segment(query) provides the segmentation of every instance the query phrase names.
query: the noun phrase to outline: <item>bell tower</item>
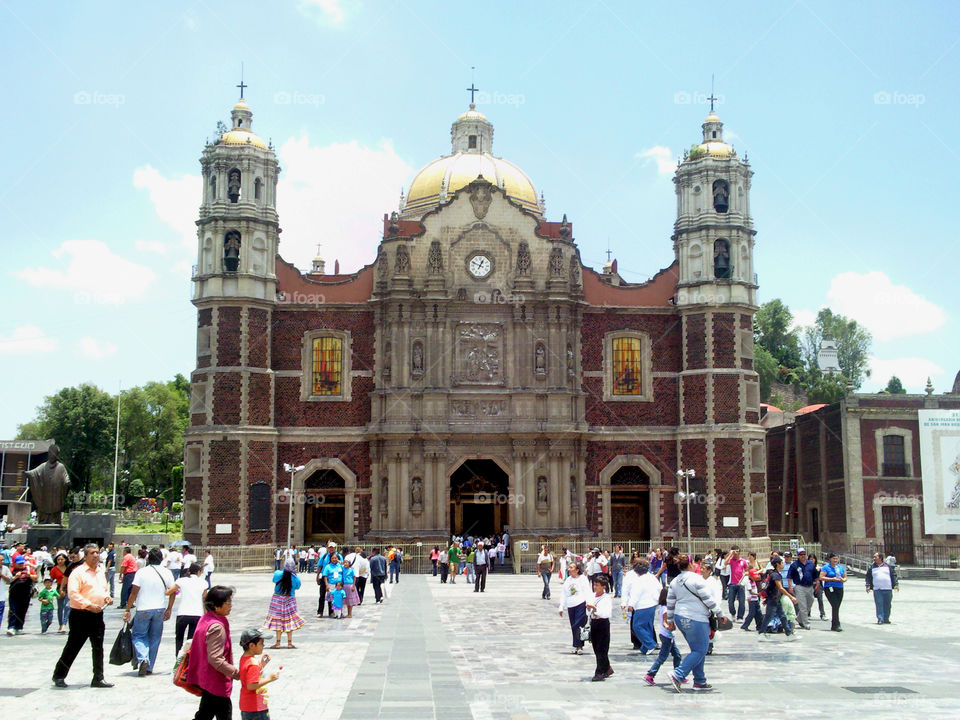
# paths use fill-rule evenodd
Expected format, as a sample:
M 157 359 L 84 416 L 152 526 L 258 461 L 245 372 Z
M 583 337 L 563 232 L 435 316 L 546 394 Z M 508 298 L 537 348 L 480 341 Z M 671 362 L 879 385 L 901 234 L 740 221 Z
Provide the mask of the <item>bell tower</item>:
M 198 258 L 193 275 L 193 303 L 198 311 L 196 369 L 191 376 L 190 425 L 185 438 L 184 479 L 184 532 L 188 542 L 207 544 L 274 543 L 276 532 L 276 511 L 270 498 L 276 496 L 276 431 L 273 425 L 274 376 L 270 360 L 273 313 L 276 303 L 276 262 L 280 229 L 276 209 L 276 190 L 279 167 L 274 149 L 251 130 L 253 114 L 242 94 L 246 85 L 240 83 L 241 97 L 231 110 L 231 127 L 205 146 L 200 159 L 202 171 L 202 195 L 198 221 Z
M 757 308 L 753 256 L 755 231 L 750 213 L 749 195 L 752 171 L 746 159 L 741 160 L 723 137 L 723 123 L 714 111 L 711 97 L 711 110 L 702 125 L 702 141 L 688 151 L 676 171 L 677 216 L 672 240 L 680 270 L 675 301 L 682 319 L 683 365 L 680 399 L 681 422 L 688 434 L 679 442 L 680 468 L 696 470 L 696 485 L 691 481 L 691 495 L 707 500 L 691 513 L 692 536 L 747 537 L 765 534 L 763 436 L 759 426 L 759 381 L 753 365 L 753 316 Z

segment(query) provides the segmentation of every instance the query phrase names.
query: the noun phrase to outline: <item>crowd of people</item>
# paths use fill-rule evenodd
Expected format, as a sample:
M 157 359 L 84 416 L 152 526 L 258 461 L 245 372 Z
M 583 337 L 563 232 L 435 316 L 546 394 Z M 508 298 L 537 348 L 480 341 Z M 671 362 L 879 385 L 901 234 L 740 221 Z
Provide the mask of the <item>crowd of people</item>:
M 739 548 L 716 549 L 704 556 L 683 555 L 678 548 L 656 549 L 645 555 L 635 552 L 627 559 L 620 545 L 607 552 L 598 548 L 578 557 L 565 547 L 556 557 L 547 546 L 541 546 L 535 569 L 543 584 L 542 599 L 550 599 L 550 579 L 557 571 L 562 582 L 558 614 L 567 616 L 572 636 L 572 654 L 582 654 L 586 639 L 590 639 L 597 662 L 592 681 L 602 681 L 614 674 L 609 662 L 610 624 L 616 598 L 620 600 L 620 612 L 628 627 L 631 646 L 643 656 L 658 651 L 643 680 L 652 686 L 663 663 L 670 659 L 674 667 L 668 677 L 676 692 L 693 676 L 693 691 L 712 690 L 705 676 L 705 658 L 713 653 L 717 630 L 731 628 L 735 619 L 742 631 L 756 630 L 758 639 L 768 641 L 781 632 L 787 641 L 797 640 L 796 628 L 809 630 L 812 613 L 817 610 L 821 620 L 826 620 L 823 598 L 831 605 L 831 631 L 841 632 L 840 609 L 848 573 L 834 553 L 822 564 L 800 547 L 794 559 L 792 551 L 772 552 L 762 567 L 753 551 L 742 556 Z M 866 590 L 874 595 L 878 624 L 889 624 L 893 592 L 899 589 L 895 559 L 875 554 L 866 577 Z M 684 657 L 678 649 L 674 633 L 679 630 L 690 649 Z
M 509 552 L 509 533 L 483 537 L 465 536 L 453 536 L 448 547 L 434 546 L 429 554 L 433 576 L 439 576 L 441 584 L 455 584 L 458 577 L 463 576 L 463 581 L 474 585 L 474 592 L 485 592 L 488 572 L 493 573 L 497 565 L 502 566 Z

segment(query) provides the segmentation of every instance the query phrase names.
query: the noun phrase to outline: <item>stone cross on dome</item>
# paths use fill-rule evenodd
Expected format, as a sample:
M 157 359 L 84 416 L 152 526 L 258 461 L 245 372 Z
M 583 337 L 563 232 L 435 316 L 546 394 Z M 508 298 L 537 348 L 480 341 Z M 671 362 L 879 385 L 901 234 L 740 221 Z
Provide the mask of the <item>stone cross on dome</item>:
M 479 89 L 475 87 L 475 83 L 473 81 L 470 87 L 466 89 L 471 95 L 471 106 L 475 105 L 475 99 L 474 97 L 475 93 L 479 91 Z

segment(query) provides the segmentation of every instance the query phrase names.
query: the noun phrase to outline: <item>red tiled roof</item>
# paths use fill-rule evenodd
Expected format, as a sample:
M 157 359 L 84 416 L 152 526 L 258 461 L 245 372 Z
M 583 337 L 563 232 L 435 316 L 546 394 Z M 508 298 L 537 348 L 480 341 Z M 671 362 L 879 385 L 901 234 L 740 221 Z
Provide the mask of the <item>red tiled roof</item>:
M 587 302 L 595 306 L 660 307 L 668 307 L 672 305 L 670 301 L 675 296 L 678 279 L 678 264 L 675 260 L 673 264 L 657 273 L 654 277 L 641 285 L 613 286 L 603 281 L 603 276 L 590 268 L 585 268 L 582 276 L 584 296 Z
M 761 409 L 766 408 L 767 412 L 783 412 L 783 410 L 777 407 L 767 403 L 761 403 Z
M 797 410 L 795 414 L 799 415 L 811 413 L 816 411 L 826 406 L 826 403 L 821 403 L 817 404 L 812 404 L 804 407 Z

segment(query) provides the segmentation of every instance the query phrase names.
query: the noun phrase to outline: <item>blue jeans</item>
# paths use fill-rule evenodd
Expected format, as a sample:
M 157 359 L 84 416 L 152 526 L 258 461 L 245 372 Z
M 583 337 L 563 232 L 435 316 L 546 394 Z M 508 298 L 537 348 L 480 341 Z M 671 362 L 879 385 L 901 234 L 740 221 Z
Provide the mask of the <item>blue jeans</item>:
M 741 626 L 741 629 L 749 629 L 751 622 L 755 622 L 756 628 L 759 632 L 762 622 L 762 613 L 761 613 L 759 600 L 750 600 L 745 620 Z
M 542 593 L 542 599 L 550 599 L 550 590 L 549 585 L 551 577 L 551 572 L 541 572 L 541 578 L 542 578 L 544 587 Z
M 165 609 L 155 609 L 154 610 L 138 611 L 134 617 L 131 630 L 133 644 L 138 664 L 146 660 L 149 665 L 148 669 L 152 672 L 155 664 L 162 636 Z
M 498 551 L 497 556 L 499 566 L 504 564 L 504 559 L 505 553 L 501 551 Z
M 115 568 L 111 568 L 106 571 L 106 577 L 109 584 L 110 594 L 111 597 L 114 597 L 115 593 L 115 578 L 116 572 Z
M 7 600 L 4 600 L 0 599 L 0 625 L 2 625 L 3 617 L 5 613 L 6 601 Z
M 673 638 L 660 635 L 660 651 L 657 658 L 646 673 L 654 677 L 667 658 L 672 655 L 674 670 L 681 664 L 682 657 Z
M 49 608 L 41 608 L 40 613 L 41 629 L 41 633 L 45 633 L 53 621 L 53 617 L 54 611 L 53 606 Z
M 470 583 L 474 583 L 476 579 L 474 567 L 474 563 L 467 563 L 466 568 L 466 582 Z
M 261 711 L 241 711 L 241 720 L 269 720 L 269 710 L 263 710 Z
M 389 582 L 393 583 L 395 578 L 398 583 L 399 582 L 400 570 L 400 563 L 395 561 L 389 564 Z
M 706 684 L 706 679 L 704 671 L 704 663 L 709 643 L 709 635 L 710 629 L 709 622 L 694 620 L 681 616 L 675 615 L 675 624 L 682 633 L 690 648 L 690 652 L 673 672 L 676 678 L 683 681 L 692 670 L 694 683 L 699 685 Z
M 69 598 L 65 596 L 62 598 L 57 598 L 57 619 L 60 627 L 64 627 L 67 625 L 67 621 L 69 608 Z
M 622 593 L 621 594 L 623 574 L 623 570 L 614 570 L 612 573 L 612 577 L 614 589 L 614 593 L 615 597 L 620 597 Z
M 759 632 L 762 633 L 768 632 L 768 626 L 775 616 L 778 617 L 786 635 L 792 635 L 791 629 L 778 597 L 775 601 L 768 599 L 766 603 L 766 609 L 762 623 Z
M 634 633 L 641 642 L 641 652 L 645 654 L 656 647 L 656 637 L 654 633 L 654 625 L 655 617 L 658 606 L 651 606 L 653 607 L 642 609 L 637 609 L 633 610 L 632 627 Z
M 571 628 L 574 648 L 583 648 L 584 642 L 580 636 L 580 630 L 587 624 L 586 609 L 586 603 L 581 604 L 568 608 L 568 616 Z
M 883 623 L 889 622 L 891 610 L 893 590 L 891 589 L 882 590 L 874 589 L 873 592 L 876 610 L 877 620 Z
M 126 608 L 128 600 L 132 590 L 135 573 L 129 572 L 123 576 L 121 590 L 120 606 Z M 66 617 L 64 621 L 66 623 Z
M 744 616 L 745 604 L 745 586 L 738 584 L 733 585 L 728 585 L 728 609 L 731 616 L 736 613 L 737 620 L 741 620 Z M 736 610 L 734 604 L 739 603 Z

